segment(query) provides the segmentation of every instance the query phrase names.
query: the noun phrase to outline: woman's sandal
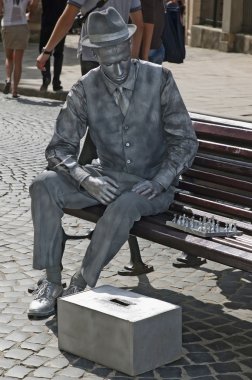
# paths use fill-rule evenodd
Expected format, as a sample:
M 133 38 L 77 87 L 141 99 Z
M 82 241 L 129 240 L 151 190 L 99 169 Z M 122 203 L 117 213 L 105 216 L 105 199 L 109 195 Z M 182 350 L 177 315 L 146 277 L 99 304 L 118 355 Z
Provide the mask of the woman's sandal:
M 11 82 L 6 80 L 5 83 L 5 85 L 3 91 L 4 94 L 9 94 L 11 87 Z

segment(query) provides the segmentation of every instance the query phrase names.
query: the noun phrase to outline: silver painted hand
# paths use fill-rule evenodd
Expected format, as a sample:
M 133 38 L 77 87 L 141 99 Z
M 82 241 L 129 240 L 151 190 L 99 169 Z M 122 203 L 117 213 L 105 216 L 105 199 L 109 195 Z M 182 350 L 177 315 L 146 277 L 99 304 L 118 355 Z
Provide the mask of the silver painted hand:
M 120 194 L 119 187 L 116 182 L 112 179 L 106 176 L 97 177 L 89 176 L 81 183 L 82 187 L 91 195 L 103 204 L 106 205 L 110 203 L 117 198 Z

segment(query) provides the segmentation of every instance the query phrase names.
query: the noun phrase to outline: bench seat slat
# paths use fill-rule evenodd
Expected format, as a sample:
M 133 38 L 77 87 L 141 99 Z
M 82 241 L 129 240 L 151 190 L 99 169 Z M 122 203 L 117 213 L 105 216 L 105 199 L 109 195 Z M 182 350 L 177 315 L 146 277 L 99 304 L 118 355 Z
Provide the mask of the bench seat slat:
M 223 243 L 221 244 L 229 245 L 229 246 L 241 249 L 246 250 L 246 251 L 251 253 L 251 258 L 252 256 L 252 245 L 248 246 L 248 245 L 241 243 L 243 242 L 238 242 L 234 239 L 229 238 L 225 238 L 223 242 L 223 238 L 219 237 L 213 237 L 212 240 L 218 242 Z
M 158 226 L 158 228 L 154 225 L 152 226 L 144 222 L 144 220 L 140 223 L 136 222 L 131 232 L 135 235 L 169 247 L 184 251 L 194 256 L 198 256 L 227 265 L 251 272 L 252 272 L 252 259 L 251 255 L 252 254 L 236 248 L 232 248 L 224 244 L 218 243 L 191 235 L 164 226 L 165 227 Z

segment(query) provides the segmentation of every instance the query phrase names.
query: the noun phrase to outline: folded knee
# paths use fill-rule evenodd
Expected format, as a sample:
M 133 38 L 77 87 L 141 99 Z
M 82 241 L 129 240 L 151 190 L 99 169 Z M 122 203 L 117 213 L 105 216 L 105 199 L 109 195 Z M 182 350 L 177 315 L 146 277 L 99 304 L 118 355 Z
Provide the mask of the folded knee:
M 44 187 L 50 187 L 55 186 L 55 184 L 57 181 L 57 173 L 56 173 L 52 171 L 45 171 L 35 177 L 32 182 L 29 188 L 29 191 L 32 196 L 33 192 Z

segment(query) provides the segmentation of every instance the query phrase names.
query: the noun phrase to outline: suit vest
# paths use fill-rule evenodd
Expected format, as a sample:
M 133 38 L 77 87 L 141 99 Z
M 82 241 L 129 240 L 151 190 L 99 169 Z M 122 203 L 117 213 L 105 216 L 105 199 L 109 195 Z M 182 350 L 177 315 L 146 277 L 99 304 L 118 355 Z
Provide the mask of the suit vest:
M 87 103 L 88 125 L 90 129 L 90 134 L 93 141 L 96 146 L 99 159 L 103 168 L 133 174 L 143 178 L 150 179 L 154 177 L 158 171 L 165 156 L 167 149 L 166 140 L 162 122 L 161 107 L 160 98 L 161 100 L 162 67 L 160 66 L 141 61 L 140 62 L 132 60 L 132 64 L 139 65 L 134 88 L 127 113 L 125 117 L 122 114 L 120 109 L 115 102 L 113 95 L 110 94 L 104 82 L 103 75 L 100 68 L 93 70 L 82 78 Z

